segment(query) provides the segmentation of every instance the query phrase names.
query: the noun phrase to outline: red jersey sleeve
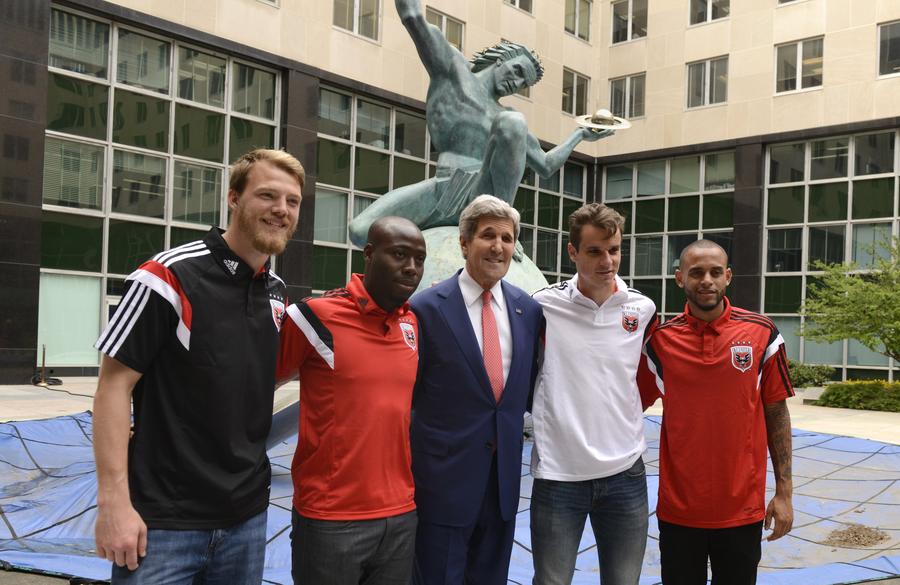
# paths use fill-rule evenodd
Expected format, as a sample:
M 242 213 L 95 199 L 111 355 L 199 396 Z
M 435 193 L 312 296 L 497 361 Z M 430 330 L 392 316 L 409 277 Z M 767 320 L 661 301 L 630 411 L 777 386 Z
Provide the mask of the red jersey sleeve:
M 777 329 L 773 328 L 765 353 L 762 373 L 761 388 L 762 399 L 767 404 L 784 400 L 794 395 L 788 372 L 787 358 L 783 339 Z
M 300 366 L 307 358 L 312 347 L 306 336 L 300 329 L 295 319 L 292 315 L 297 309 L 296 305 L 290 305 L 285 316 L 280 335 L 280 345 L 276 369 L 276 380 L 279 384 L 293 379 L 298 376 Z
M 655 355 L 652 340 L 652 338 L 646 341 L 644 349 L 641 355 L 636 376 L 636 380 L 641 400 L 643 410 L 645 410 L 654 404 L 663 394 L 660 388 L 662 382 L 661 373 L 657 367 L 650 367 L 656 364 L 650 362 L 651 358 L 647 355 Z

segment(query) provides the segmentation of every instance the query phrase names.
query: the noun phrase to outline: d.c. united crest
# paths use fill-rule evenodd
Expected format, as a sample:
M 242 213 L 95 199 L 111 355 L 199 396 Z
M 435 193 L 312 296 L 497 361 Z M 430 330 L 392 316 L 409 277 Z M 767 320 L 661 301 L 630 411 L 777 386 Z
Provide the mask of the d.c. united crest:
M 416 350 L 417 348 L 416 334 L 415 327 L 410 323 L 404 322 L 400 322 L 399 325 L 405 342 L 411 349 Z
M 742 372 L 745 372 L 750 369 L 753 363 L 753 349 L 751 345 L 734 345 L 731 347 L 732 363 L 733 367 Z
M 632 333 L 636 332 L 639 326 L 639 315 L 637 312 L 627 311 L 622 311 L 622 325 L 625 331 Z
M 280 332 L 282 324 L 284 319 L 285 313 L 285 308 L 284 303 L 279 300 L 274 299 L 270 298 L 270 304 L 272 308 L 272 314 L 276 329 Z

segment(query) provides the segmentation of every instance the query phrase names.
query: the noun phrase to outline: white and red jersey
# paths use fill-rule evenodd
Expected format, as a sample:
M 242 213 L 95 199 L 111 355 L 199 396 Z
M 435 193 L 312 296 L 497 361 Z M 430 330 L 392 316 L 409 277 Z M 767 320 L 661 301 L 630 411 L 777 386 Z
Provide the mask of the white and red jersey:
M 771 320 L 756 313 L 733 307 L 726 297 L 724 314 L 709 324 L 692 316 L 688 310 L 659 326 L 648 341 L 638 379 L 644 405 L 649 405 L 661 395 L 663 402 L 663 419 L 660 440 L 660 482 L 657 515 L 661 520 L 674 524 L 702 528 L 725 528 L 753 523 L 764 519 L 767 442 L 763 404 L 781 401 L 793 395 L 782 337 Z

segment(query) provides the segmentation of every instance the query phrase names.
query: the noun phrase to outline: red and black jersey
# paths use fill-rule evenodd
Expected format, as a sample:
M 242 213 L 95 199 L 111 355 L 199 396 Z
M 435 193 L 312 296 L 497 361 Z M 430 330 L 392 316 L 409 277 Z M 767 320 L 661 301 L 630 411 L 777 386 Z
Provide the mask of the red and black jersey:
M 309 299 L 289 306 L 282 332 L 277 377 L 281 381 L 299 375 L 301 385 L 299 435 L 292 466 L 294 489 L 293 504 L 298 513 L 309 518 L 329 520 L 359 520 L 389 517 L 415 509 L 409 438 L 411 402 L 418 364 L 418 322 L 407 304 L 389 313 L 380 308 L 367 292 L 360 275 L 354 274 L 346 288 L 330 291 L 321 298 Z
M 143 374 L 134 390 L 134 433 L 129 445 L 129 480 L 132 503 L 150 528 L 171 529 L 212 529 L 232 526 L 266 509 L 271 473 L 264 446 L 271 424 L 278 339 L 286 298 L 285 284 L 266 266 L 257 273 L 229 249 L 216 227 L 202 239 L 163 252 L 146 262 L 128 277 L 124 294 L 116 312 L 96 344 L 98 350 Z
M 648 342 L 638 379 L 644 406 L 663 396 L 663 419 L 660 440 L 660 483 L 657 516 L 666 522 L 699 528 L 725 528 L 757 522 L 765 517 L 765 494 L 767 439 L 763 405 L 783 400 L 793 395 L 782 337 L 771 320 L 756 313 L 732 307 L 726 297 L 724 314 L 711 323 L 694 318 L 688 310 L 658 327 Z

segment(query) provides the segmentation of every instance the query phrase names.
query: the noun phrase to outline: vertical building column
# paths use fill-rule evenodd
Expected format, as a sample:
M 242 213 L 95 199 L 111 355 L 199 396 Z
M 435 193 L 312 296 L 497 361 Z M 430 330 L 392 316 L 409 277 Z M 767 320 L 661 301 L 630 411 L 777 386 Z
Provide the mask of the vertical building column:
M 750 310 L 761 311 L 761 284 L 764 255 L 762 248 L 764 161 L 765 148 L 761 142 L 736 147 L 735 154 L 734 229 L 732 251 L 730 259 L 734 275 L 729 295 L 734 305 Z
M 298 228 L 287 248 L 280 258 L 279 273 L 287 284 L 289 297 L 293 302 L 311 295 L 313 279 L 313 252 L 317 147 L 318 108 L 319 102 L 319 78 L 294 70 L 286 72 L 284 99 L 285 120 L 282 146 L 302 163 L 306 172 L 306 181 L 304 189 Z
M 40 278 L 42 181 L 47 102 L 47 72 L 50 4 L 49 0 L 3 0 L 0 4 L 0 127 L 0 284 L 0 384 L 27 382 L 34 372 L 37 361 L 38 303 Z

